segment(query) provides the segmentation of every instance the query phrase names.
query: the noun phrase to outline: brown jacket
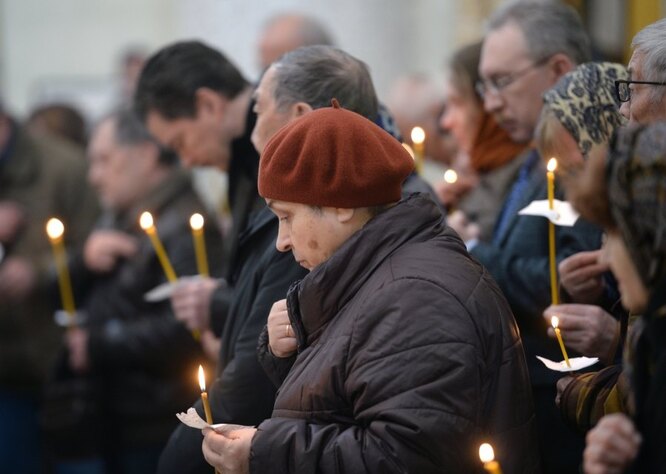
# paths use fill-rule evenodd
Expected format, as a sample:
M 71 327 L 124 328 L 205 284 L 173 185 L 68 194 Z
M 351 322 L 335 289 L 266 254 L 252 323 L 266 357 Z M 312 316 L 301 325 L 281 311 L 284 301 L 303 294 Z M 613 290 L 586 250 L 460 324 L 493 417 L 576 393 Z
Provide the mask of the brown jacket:
M 299 342 L 299 354 L 279 390 L 272 418 L 260 424 L 251 446 L 250 471 L 280 473 L 312 472 L 325 473 L 468 473 L 482 471 L 477 448 L 485 440 L 494 446 L 505 473 L 534 473 L 539 471 L 532 400 L 527 369 L 516 324 L 504 296 L 483 267 L 469 257 L 461 240 L 443 224 L 443 218 L 430 198 L 415 194 L 371 220 L 331 257 L 290 290 L 287 299 L 290 318 Z

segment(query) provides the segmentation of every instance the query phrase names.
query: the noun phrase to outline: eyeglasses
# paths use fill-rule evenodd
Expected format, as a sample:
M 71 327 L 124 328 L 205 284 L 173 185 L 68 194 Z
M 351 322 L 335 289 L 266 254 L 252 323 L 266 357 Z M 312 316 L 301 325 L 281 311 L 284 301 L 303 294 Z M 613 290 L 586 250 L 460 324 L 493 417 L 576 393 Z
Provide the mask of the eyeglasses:
M 629 86 L 631 84 L 641 84 L 650 85 L 665 86 L 666 82 L 635 81 L 619 80 L 615 80 L 615 87 L 617 99 L 621 102 L 627 102 L 631 100 L 631 90 Z
M 523 69 L 519 71 L 484 80 L 478 80 L 475 85 L 475 89 L 479 96 L 483 98 L 486 94 L 491 93 L 495 95 L 499 94 L 507 87 L 518 79 L 526 74 L 533 69 L 542 66 L 552 57 L 550 55 L 535 62 Z

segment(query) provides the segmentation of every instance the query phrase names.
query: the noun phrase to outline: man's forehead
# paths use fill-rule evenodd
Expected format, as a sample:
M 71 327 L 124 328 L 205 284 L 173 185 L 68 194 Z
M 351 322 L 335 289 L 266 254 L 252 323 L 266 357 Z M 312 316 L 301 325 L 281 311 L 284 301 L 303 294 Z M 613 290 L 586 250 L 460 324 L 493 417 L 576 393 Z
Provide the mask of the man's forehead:
M 479 68 L 481 73 L 486 76 L 498 72 L 512 71 L 516 66 L 514 62 L 523 61 L 529 58 L 529 54 L 522 31 L 516 24 L 508 23 L 501 27 L 491 31 L 487 34 L 482 47 Z

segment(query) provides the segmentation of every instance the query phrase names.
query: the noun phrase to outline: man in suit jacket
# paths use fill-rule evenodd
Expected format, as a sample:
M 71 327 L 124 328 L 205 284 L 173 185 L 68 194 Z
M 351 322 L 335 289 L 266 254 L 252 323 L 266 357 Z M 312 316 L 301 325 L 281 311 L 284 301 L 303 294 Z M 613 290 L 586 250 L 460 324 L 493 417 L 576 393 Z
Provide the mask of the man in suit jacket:
M 559 374 L 546 370 L 534 356 L 541 355 L 559 360 L 557 345 L 547 337 L 547 328 L 542 312 L 550 304 L 547 220 L 541 217 L 518 215 L 518 211 L 534 200 L 546 198 L 546 171 L 543 161 L 536 150 L 530 150 L 525 157 L 516 179 L 497 220 L 492 243 L 477 243 L 470 252 L 485 265 L 498 282 L 509 302 L 520 327 L 531 377 L 536 411 L 543 472 L 574 472 L 580 462 L 585 440 L 569 430 L 562 422 L 554 401 L 556 393 L 555 384 Z M 539 3 L 520 0 L 505 5 L 496 11 L 490 19 L 482 50 L 479 67 L 480 79 L 476 89 L 483 93 L 484 106 L 515 141 L 528 143 L 532 140 L 542 106 L 541 95 L 556 83 L 559 78 L 589 58 L 589 43 L 577 14 L 569 7 L 555 2 Z M 558 261 L 576 252 L 600 248 L 600 231 L 582 221 L 570 228 L 558 227 L 555 232 Z

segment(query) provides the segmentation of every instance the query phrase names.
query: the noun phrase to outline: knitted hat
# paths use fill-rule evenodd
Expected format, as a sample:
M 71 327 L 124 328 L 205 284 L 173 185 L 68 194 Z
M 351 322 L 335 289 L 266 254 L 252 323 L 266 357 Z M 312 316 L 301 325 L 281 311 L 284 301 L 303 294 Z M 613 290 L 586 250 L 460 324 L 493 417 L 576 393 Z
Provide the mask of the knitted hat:
M 324 207 L 357 208 L 386 204 L 400 200 L 402 183 L 414 168 L 414 161 L 398 141 L 372 122 L 358 114 L 340 107 L 336 99 L 332 99 L 332 108 L 324 108 L 308 113 L 279 130 L 267 144 L 260 160 L 258 184 L 259 194 L 265 198 Z

